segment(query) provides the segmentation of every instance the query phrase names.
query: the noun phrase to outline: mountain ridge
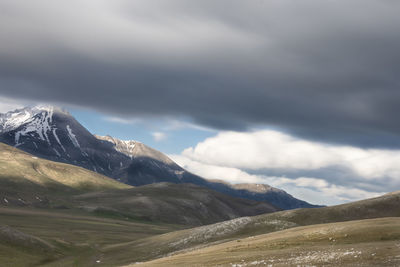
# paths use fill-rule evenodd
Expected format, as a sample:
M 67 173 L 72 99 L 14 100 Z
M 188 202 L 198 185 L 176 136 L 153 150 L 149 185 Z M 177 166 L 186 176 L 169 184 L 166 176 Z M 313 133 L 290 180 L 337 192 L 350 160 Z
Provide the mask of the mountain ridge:
M 121 182 L 135 186 L 161 182 L 184 183 L 191 183 L 209 188 L 232 196 L 267 202 L 283 209 L 290 209 L 306 207 L 317 207 L 306 202 L 295 198 L 282 190 L 271 190 L 263 192 L 254 191 L 250 186 L 233 185 L 214 181 L 209 181 L 185 170 L 164 154 L 140 142 L 131 140 L 122 140 L 109 136 L 93 135 L 70 114 L 64 109 L 48 105 L 43 105 L 14 110 L 0 115 L 0 141 L 19 148 L 38 157 L 79 166 L 99 173 L 117 180 Z

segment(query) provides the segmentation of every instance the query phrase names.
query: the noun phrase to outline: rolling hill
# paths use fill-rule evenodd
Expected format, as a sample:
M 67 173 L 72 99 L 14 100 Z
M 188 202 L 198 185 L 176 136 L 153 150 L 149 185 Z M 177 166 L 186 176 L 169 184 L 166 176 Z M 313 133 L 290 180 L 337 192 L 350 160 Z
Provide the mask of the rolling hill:
M 83 209 L 93 211 L 99 213 L 112 214 L 122 216 L 133 216 L 140 219 L 151 221 L 195 226 L 208 224 L 232 219 L 244 216 L 251 216 L 278 211 L 277 208 L 264 202 L 258 202 L 246 199 L 234 198 L 214 191 L 206 188 L 190 184 L 157 183 L 124 190 L 112 190 L 82 194 L 74 197 L 73 201 L 75 205 Z
M 355 202 L 336 206 L 319 208 L 284 211 L 250 217 L 244 217 L 222 222 L 216 224 L 203 226 L 191 229 L 167 233 L 161 236 L 155 236 L 140 240 L 113 246 L 104 252 L 107 255 L 112 255 L 113 259 L 119 258 L 121 262 L 126 261 L 123 251 L 135 251 L 135 261 L 143 261 L 175 254 L 199 249 L 217 244 L 240 239 L 284 230 L 292 228 L 315 225 L 348 221 L 350 225 L 352 221 L 381 218 L 396 217 L 400 217 L 400 193 L 392 193 L 379 197 Z M 145 251 L 153 251 L 150 255 Z
M 398 263 L 399 225 L 400 209 L 400 192 L 395 192 L 376 198 L 330 207 L 281 211 L 254 216 L 244 216 L 274 211 L 274 207 L 267 204 L 244 199 L 236 199 L 208 189 L 191 184 L 159 183 L 137 187 L 133 187 L 76 166 L 41 159 L 4 144 L 0 144 L 0 198 L 0 252 L 0 261 L 8 266 L 26 266 L 34 264 L 40 266 L 119 266 L 144 261 L 143 266 L 189 266 L 196 261 L 201 266 L 246 266 L 272 264 L 279 266 L 298 264 L 303 265 L 351 265 L 356 263 L 354 256 L 365 266 L 372 266 L 379 263 L 383 266 L 391 266 Z M 214 224 L 207 224 L 223 220 Z
M 165 258 L 145 263 L 140 265 L 144 267 L 151 266 L 229 266 L 233 267 L 254 266 L 382 266 L 400 266 L 400 218 L 380 218 L 373 219 L 298 227 L 287 230 L 245 238 Z
M 264 202 L 258 202 L 246 199 L 234 198 L 203 187 L 187 184 L 158 183 L 135 188 L 94 172 L 76 166 L 40 159 L 10 146 L 0 143 L 0 206 L 13 206 L 47 208 L 80 209 L 100 215 L 188 225 L 202 225 L 249 215 L 255 215 L 279 210 L 277 208 Z

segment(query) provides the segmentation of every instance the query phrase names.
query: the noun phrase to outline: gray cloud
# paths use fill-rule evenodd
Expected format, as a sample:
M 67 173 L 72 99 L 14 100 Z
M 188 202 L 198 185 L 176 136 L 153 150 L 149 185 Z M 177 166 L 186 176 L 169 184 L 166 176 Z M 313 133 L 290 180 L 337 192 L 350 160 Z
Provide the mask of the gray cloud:
M 243 129 L 265 125 L 272 125 L 306 138 L 371 147 L 375 146 L 400 147 L 400 125 L 396 119 L 400 109 L 399 101 L 400 53 L 400 35 L 398 30 L 400 5 L 398 1 L 380 0 L 328 1 L 254 0 L 184 1 L 180 0 L 136 1 L 113 0 L 69 1 L 39 0 L 32 3 L 20 0 L 5 0 L 0 2 L 0 94 L 7 97 L 44 101 L 53 101 L 83 106 L 118 115 L 183 115 L 191 117 L 197 123 L 218 128 L 231 129 Z

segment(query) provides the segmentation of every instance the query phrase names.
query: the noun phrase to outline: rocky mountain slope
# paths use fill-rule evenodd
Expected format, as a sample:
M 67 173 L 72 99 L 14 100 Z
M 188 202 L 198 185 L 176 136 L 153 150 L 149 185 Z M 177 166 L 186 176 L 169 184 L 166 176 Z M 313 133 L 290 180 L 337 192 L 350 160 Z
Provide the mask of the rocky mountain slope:
M 256 187 L 248 185 L 233 185 L 216 181 L 209 181 L 191 173 L 182 168 L 162 153 L 136 141 L 124 141 L 108 136 L 101 136 L 93 135 L 86 129 L 72 116 L 67 111 L 51 106 L 34 106 L 13 111 L 0 115 L 0 142 L 19 148 L 38 157 L 79 166 L 110 177 L 127 184 L 136 186 L 161 182 L 182 183 L 191 183 L 209 188 L 228 195 L 260 201 L 268 202 L 282 209 L 291 209 L 305 207 L 316 207 L 306 202 L 296 199 L 282 190 L 275 189 L 265 185 L 260 185 Z M 260 191 L 260 186 L 266 190 Z

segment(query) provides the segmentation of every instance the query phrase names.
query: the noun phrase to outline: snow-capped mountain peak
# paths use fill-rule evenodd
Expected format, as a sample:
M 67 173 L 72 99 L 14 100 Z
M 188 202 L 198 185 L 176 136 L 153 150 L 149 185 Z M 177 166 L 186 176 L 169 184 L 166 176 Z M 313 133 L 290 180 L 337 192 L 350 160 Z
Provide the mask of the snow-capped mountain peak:
M 60 108 L 54 106 L 39 104 L 41 105 L 32 106 L 14 110 L 0 115 L 0 134 L 7 143 L 16 147 L 27 146 L 37 149 L 45 144 L 47 145 L 56 156 L 60 157 L 62 153 L 58 151 L 59 147 L 63 152 L 67 152 L 65 148 L 56 132 L 60 132 L 67 131 L 72 143 L 76 146 L 77 142 L 75 136 L 67 123 L 66 127 L 64 122 L 66 122 L 72 124 L 74 121 L 73 117 L 66 111 Z M 53 144 L 58 147 L 52 146 Z
M 3 114 L 0 114 L 0 131 L 3 132 L 13 130 L 17 128 L 21 125 L 28 122 L 33 118 L 32 113 L 25 109 L 21 109 L 23 110 L 17 110 Z
M 34 106 L 22 108 L 2 114 L 0 112 L 0 133 L 4 132 L 8 132 L 14 130 L 18 128 L 22 125 L 31 124 L 28 131 L 34 130 L 38 130 L 38 134 L 43 138 L 40 139 L 44 140 L 44 130 L 50 130 L 48 126 L 52 123 L 54 112 L 63 113 L 69 116 L 69 113 L 64 110 L 60 108 L 49 105 L 41 105 L 43 104 Z M 40 126 L 45 123 L 44 127 Z
M 8 112 L 4 114 L 0 114 L 0 141 L 41 157 L 57 161 L 69 163 L 80 166 L 107 175 L 111 175 L 111 173 L 122 166 L 126 166 L 130 158 L 122 153 L 117 151 L 107 143 L 102 142 L 96 138 L 88 131 L 66 111 L 60 108 L 49 105 L 38 105 L 36 106 L 23 108 Z M 125 145 L 127 149 L 133 146 L 127 141 Z
M 53 106 L 47 105 L 38 105 L 31 107 L 27 107 L 8 112 L 4 114 L 0 114 L 0 133 L 6 133 L 14 131 L 14 138 L 15 142 L 14 146 L 19 146 L 22 144 L 21 137 L 26 136 L 36 136 L 41 140 L 46 142 L 50 145 L 49 133 L 54 133 L 56 128 L 53 124 L 53 117 L 54 113 L 61 113 L 66 114 L 66 112 L 59 108 Z

